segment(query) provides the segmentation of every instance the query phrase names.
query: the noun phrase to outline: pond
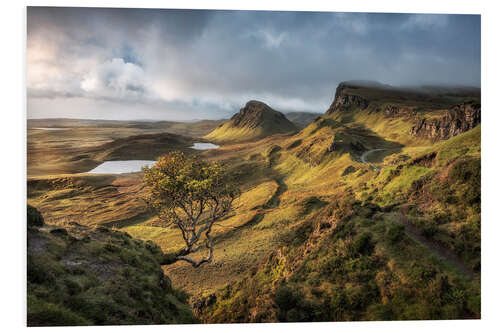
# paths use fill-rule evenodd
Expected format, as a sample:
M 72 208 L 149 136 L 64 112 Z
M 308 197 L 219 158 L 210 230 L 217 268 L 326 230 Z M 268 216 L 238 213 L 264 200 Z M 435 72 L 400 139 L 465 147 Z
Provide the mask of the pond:
M 221 146 L 210 143 L 194 143 L 194 145 L 190 147 L 190 148 L 198 150 L 203 150 L 216 149 L 220 147 Z
M 30 129 L 43 130 L 53 131 L 62 130 L 71 130 L 71 128 L 54 128 L 44 127 L 41 127 L 37 128 L 32 128 Z
M 97 174 L 119 174 L 126 173 L 139 172 L 143 166 L 147 166 L 151 167 L 157 161 L 141 160 L 126 160 L 124 161 L 107 161 L 101 164 L 92 170 L 88 171 L 88 173 Z

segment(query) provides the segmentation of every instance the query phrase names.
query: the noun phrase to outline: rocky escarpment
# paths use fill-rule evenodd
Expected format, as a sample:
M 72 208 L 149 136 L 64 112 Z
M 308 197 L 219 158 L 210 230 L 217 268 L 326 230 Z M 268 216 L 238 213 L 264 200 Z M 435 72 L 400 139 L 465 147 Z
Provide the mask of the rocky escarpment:
M 412 117 L 417 115 L 417 108 L 415 107 L 406 107 L 395 105 L 388 105 L 383 108 L 383 112 L 383 113 L 385 117 Z M 382 111 L 379 107 L 374 111 L 377 112 Z
M 445 140 L 449 138 L 465 132 L 480 124 L 481 118 L 481 105 L 476 103 L 469 102 L 454 106 L 454 107 L 446 111 L 442 117 L 429 119 L 425 118 L 420 119 L 415 126 L 412 127 L 410 131 L 410 135 L 430 139 L 434 141 Z
M 352 110 L 350 109 L 354 108 L 366 109 L 370 103 L 368 100 L 361 96 L 347 91 L 347 90 L 351 91 L 357 87 L 347 84 L 349 83 L 340 83 L 336 90 L 335 97 L 333 102 L 325 114 L 329 115 L 333 113 L 338 110 L 345 111 Z

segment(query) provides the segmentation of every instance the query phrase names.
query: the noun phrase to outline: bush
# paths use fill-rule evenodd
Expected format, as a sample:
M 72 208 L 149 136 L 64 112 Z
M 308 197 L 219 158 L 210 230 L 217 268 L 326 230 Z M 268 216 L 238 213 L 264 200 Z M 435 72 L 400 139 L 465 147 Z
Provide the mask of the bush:
M 282 285 L 277 291 L 274 300 L 279 309 L 286 312 L 297 306 L 300 301 L 301 297 L 297 291 L 291 288 L 287 285 Z
M 341 239 L 345 239 L 346 237 L 355 235 L 354 225 L 355 224 L 351 221 L 340 224 L 336 227 L 330 237 L 334 240 Z
M 471 205 L 476 204 L 480 204 L 481 200 L 481 163 L 480 159 L 470 159 L 455 163 L 450 170 L 449 174 L 449 178 L 452 183 L 467 184 L 467 189 L 460 194 L 461 198 L 466 202 Z
M 302 206 L 300 214 L 302 215 L 306 215 L 315 210 L 325 206 L 327 203 L 321 200 L 315 196 L 311 196 L 307 198 L 302 202 Z
M 387 231 L 387 236 L 391 243 L 393 243 L 393 244 L 398 242 L 403 238 L 404 234 L 404 229 L 405 231 L 404 225 L 400 224 L 392 224 Z
M 50 266 L 41 263 L 30 255 L 28 255 L 27 262 L 27 280 L 32 283 L 41 284 L 50 284 L 54 283 L 56 279 L 56 275 L 50 270 Z
M 344 315 L 349 309 L 349 305 L 348 298 L 344 290 L 340 288 L 335 288 L 332 293 L 333 294 L 330 299 L 329 304 L 331 311 L 332 319 L 335 321 L 345 320 Z
M 70 279 L 65 279 L 64 282 L 68 290 L 68 293 L 71 295 L 75 295 L 81 292 L 82 290 L 82 289 L 79 283 Z
M 27 326 L 60 326 L 91 325 L 93 323 L 71 311 L 66 309 L 59 305 L 50 303 L 40 300 L 33 296 L 28 296 Z
M 373 238 L 371 233 L 369 232 L 365 232 L 356 238 L 353 243 L 352 246 L 355 253 L 366 255 L 370 255 L 373 252 L 374 246 L 372 239 Z
M 438 227 L 436 222 L 433 220 L 431 221 L 427 221 L 424 223 L 422 232 L 424 236 L 430 238 L 435 235 L 438 231 Z

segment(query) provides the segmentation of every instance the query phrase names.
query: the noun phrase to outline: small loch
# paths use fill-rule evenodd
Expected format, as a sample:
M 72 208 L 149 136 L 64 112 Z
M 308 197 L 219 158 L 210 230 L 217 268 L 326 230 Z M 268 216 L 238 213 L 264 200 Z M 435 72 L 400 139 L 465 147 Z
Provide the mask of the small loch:
M 194 145 L 190 147 L 190 148 L 198 150 L 203 150 L 216 149 L 220 147 L 221 146 L 210 143 L 200 143 L 196 142 L 198 143 L 194 143 Z
M 92 170 L 88 171 L 88 173 L 95 174 L 119 174 L 137 172 L 141 171 L 143 166 L 147 166 L 151 167 L 157 161 L 143 160 L 125 160 L 123 161 L 107 161 L 101 164 Z

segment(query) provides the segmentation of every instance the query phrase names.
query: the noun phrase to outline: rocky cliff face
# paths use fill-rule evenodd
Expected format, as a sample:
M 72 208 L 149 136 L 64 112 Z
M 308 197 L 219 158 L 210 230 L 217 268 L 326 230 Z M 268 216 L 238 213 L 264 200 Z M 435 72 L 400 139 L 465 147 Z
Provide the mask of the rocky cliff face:
M 383 110 L 384 116 L 387 117 L 397 117 L 414 116 L 418 113 L 415 107 L 405 107 L 394 105 L 387 105 Z M 377 107 L 376 112 L 382 111 L 378 108 Z
M 440 118 L 428 119 L 424 118 L 418 121 L 416 125 L 411 128 L 410 135 L 430 139 L 435 141 L 444 140 L 467 131 L 480 124 L 481 105 L 474 103 L 465 103 L 455 106 L 449 110 Z
M 369 101 L 362 97 L 358 95 L 346 92 L 346 89 L 352 87 L 346 83 L 340 83 L 336 90 L 335 97 L 333 102 L 325 114 L 329 115 L 338 110 L 345 111 L 349 110 L 354 107 L 364 109 L 368 108 Z

